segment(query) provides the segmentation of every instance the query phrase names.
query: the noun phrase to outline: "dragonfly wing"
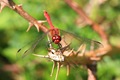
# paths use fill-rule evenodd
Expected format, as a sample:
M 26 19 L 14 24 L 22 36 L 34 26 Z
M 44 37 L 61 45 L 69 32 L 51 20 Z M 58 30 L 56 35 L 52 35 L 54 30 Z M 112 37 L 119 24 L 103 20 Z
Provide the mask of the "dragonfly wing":
M 16 56 L 17 54 L 17 59 L 20 59 L 25 57 L 30 54 L 32 54 L 35 50 L 38 45 L 39 47 L 39 42 L 44 48 L 45 44 L 43 46 L 43 41 L 47 41 L 45 40 L 44 40 L 47 33 L 44 34 L 41 35 L 43 36 L 36 37 L 38 38 L 34 40 L 32 44 L 31 42 L 29 43 L 27 44 L 29 45 L 26 45 L 18 50 Z M 40 45 L 40 47 L 41 47 L 41 46 Z
M 76 51 L 84 52 L 94 50 L 102 47 L 102 44 L 100 42 L 92 40 L 78 36 L 68 32 L 61 30 L 60 31 L 60 35 L 62 35 L 62 39 L 60 43 L 61 43 L 63 47 L 69 45 L 70 45 L 70 49 L 72 49 Z

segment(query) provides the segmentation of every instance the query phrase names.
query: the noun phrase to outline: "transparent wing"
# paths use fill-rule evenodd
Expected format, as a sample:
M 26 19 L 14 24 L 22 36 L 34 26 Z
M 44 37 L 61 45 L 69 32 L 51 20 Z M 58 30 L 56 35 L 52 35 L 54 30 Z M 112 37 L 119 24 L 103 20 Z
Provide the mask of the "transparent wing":
M 17 59 L 21 59 L 33 53 L 40 53 L 45 54 L 47 50 L 47 41 L 48 43 L 47 39 L 47 35 L 46 37 L 47 33 L 45 33 L 43 34 L 38 37 L 32 42 L 29 43 L 23 47 L 18 50 L 16 55 L 17 57 Z
M 60 34 L 62 38 L 61 42 L 60 42 L 63 48 L 64 47 L 68 45 L 70 45 L 69 48 L 79 52 L 84 52 L 94 50 L 102 47 L 102 44 L 100 42 L 92 40 L 78 36 L 68 32 L 61 30 L 60 29 Z

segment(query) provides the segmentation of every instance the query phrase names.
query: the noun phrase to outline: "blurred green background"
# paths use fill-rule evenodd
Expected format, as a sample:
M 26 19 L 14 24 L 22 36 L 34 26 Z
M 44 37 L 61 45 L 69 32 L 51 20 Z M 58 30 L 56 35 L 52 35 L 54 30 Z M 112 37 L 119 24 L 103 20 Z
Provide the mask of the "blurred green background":
M 49 60 L 39 58 L 37 57 L 33 57 L 32 55 L 27 58 L 21 60 L 17 60 L 16 57 L 16 53 L 18 49 L 26 45 L 31 46 L 31 45 L 27 43 L 33 41 L 36 37 L 36 36 L 40 34 L 40 36 L 42 32 L 38 33 L 36 29 L 33 26 L 29 32 L 25 32 L 28 26 L 28 22 L 15 12 L 10 9 L 6 7 L 0 14 L 0 80 L 54 80 L 55 76 L 55 71 L 52 77 L 49 76 L 51 71 L 52 66 L 52 62 L 48 61 Z M 93 39 L 98 41 L 102 41 L 99 35 L 92 29 L 90 25 L 85 24 L 81 21 L 81 17 L 68 6 L 64 1 L 65 0 L 14 0 L 16 4 L 23 4 L 23 9 L 36 19 L 39 20 L 45 20 L 43 13 L 44 10 L 48 11 L 51 16 L 53 24 L 57 27 L 66 31 L 68 31 L 84 37 L 87 38 Z M 103 26 L 102 28 L 104 29 L 107 34 L 108 34 L 110 43 L 115 46 L 118 45 L 120 46 L 120 1 L 118 0 L 73 0 L 75 1 L 80 5 L 91 19 Z M 116 53 L 113 54 L 116 54 L 109 57 L 107 56 L 103 58 L 103 60 L 98 63 L 98 70 L 97 74 L 98 76 L 98 80 L 120 80 L 120 52 Z M 82 68 L 73 68 L 69 76 L 66 76 L 66 68 L 62 67 L 59 74 L 58 79 L 59 80 L 87 80 L 87 73 L 86 69 Z M 45 52 L 43 49 L 40 53 Z M 49 24 L 45 23 L 47 27 L 48 25 Z

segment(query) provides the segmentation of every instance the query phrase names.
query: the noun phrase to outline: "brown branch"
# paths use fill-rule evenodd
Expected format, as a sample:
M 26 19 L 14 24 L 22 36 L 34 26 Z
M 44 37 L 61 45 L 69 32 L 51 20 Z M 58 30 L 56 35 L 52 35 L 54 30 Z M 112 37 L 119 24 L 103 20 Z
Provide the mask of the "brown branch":
M 93 62 L 93 64 L 91 64 L 87 65 L 88 75 L 88 80 L 97 80 L 96 71 L 97 73 L 97 62 Z
M 34 25 L 37 29 L 39 32 L 40 28 L 43 32 L 49 31 L 48 30 L 43 24 L 43 22 L 46 22 L 42 20 L 40 21 L 37 20 L 31 16 L 25 11 L 24 10 L 22 7 L 22 5 L 17 5 L 11 0 L 2 0 L 0 1 L 1 7 L 0 13 L 1 12 L 3 8 L 7 6 L 8 7 L 15 11 L 16 12 L 25 19 L 29 22 L 29 26 L 27 30 L 28 32 L 30 28 Z
M 13 73 L 20 73 L 21 70 L 19 66 L 15 64 L 5 64 L 2 68 L 2 70 L 7 71 L 9 71 Z
M 101 25 L 99 25 L 93 21 L 93 20 L 89 18 L 83 10 L 77 3 L 72 0 L 65 0 L 66 3 L 77 13 L 78 13 L 87 24 L 92 25 L 92 28 L 100 35 L 103 40 L 103 41 L 108 42 L 108 37 L 106 33 L 104 32 L 100 26 Z

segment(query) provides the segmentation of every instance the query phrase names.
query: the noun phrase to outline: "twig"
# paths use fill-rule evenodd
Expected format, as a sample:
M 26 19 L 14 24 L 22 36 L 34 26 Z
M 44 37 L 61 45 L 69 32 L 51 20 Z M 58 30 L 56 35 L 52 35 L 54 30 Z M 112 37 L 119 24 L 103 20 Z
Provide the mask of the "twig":
M 99 25 L 89 18 L 83 10 L 77 3 L 72 0 L 65 0 L 66 3 L 76 12 L 83 18 L 83 21 L 84 19 L 86 23 L 93 26 L 91 27 L 100 35 L 103 40 L 103 41 L 108 42 L 108 37 L 106 33 L 104 32 L 100 26 L 101 25 Z
M 5 71 L 9 71 L 15 73 L 20 73 L 21 70 L 19 66 L 15 64 L 6 64 L 1 68 Z
M 97 63 L 96 62 L 92 62 L 94 63 L 92 64 L 87 65 L 88 73 L 88 80 L 97 80 L 96 71 L 97 73 Z
M 1 7 L 0 13 L 1 12 L 3 8 L 7 6 L 8 7 L 15 11 L 29 22 L 29 26 L 27 30 L 28 32 L 33 25 L 38 29 L 36 30 L 40 31 L 40 29 L 44 32 L 48 31 L 48 29 L 46 28 L 47 27 L 42 24 L 46 21 L 41 20 L 39 21 L 34 18 L 31 16 L 25 11 L 24 10 L 22 7 L 22 5 L 17 5 L 11 0 L 2 0 L 0 1 Z

